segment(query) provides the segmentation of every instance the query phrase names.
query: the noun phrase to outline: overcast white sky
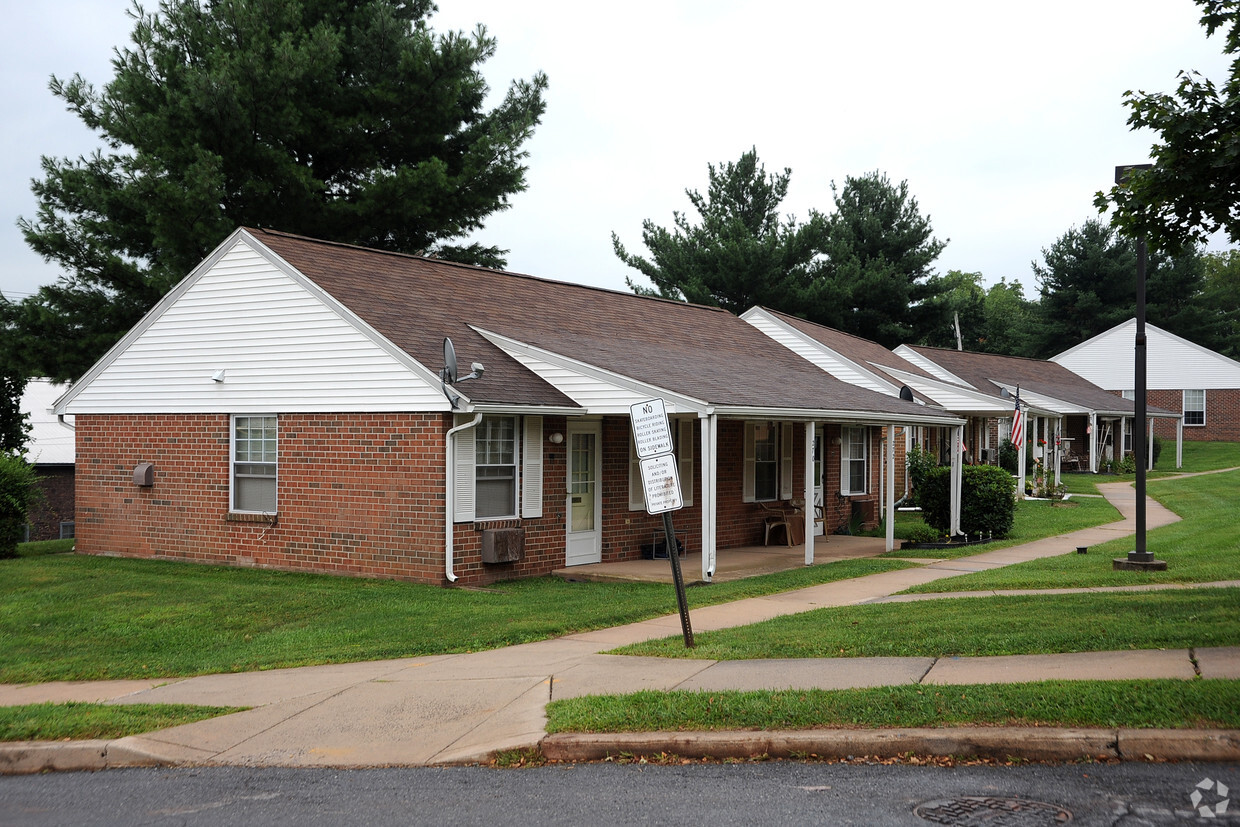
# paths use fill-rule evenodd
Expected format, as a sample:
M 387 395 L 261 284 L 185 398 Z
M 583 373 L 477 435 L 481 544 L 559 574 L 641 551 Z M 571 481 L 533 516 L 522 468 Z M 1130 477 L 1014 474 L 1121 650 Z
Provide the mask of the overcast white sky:
M 674 210 L 691 210 L 683 190 L 707 188 L 707 164 L 733 161 L 754 145 L 768 171 L 793 169 L 784 214 L 833 209 L 830 184 L 877 169 L 908 184 L 939 238 L 950 240 L 935 269 L 980 271 L 988 282 L 1020 280 L 1034 293 L 1030 263 L 1065 230 L 1094 215 L 1093 193 L 1110 185 L 1115 165 L 1146 162 L 1153 136 L 1129 131 L 1121 95 L 1128 89 L 1171 92 L 1180 69 L 1196 69 L 1217 81 L 1226 75 L 1220 36 L 1207 40 L 1192 0 L 1044 0 L 1037 4 L 971 0 L 856 2 L 837 0 L 635 0 L 621 4 L 535 0 L 442 0 L 432 25 L 439 31 L 486 25 L 499 42 L 498 53 L 485 69 L 497 99 L 511 80 L 545 70 L 550 80 L 547 115 L 530 143 L 528 187 L 477 238 L 508 250 L 509 270 L 624 290 L 628 270 L 614 255 L 609 234 L 615 230 L 631 251 L 639 251 L 642 219 L 670 226 Z M 112 49 L 129 44 L 128 0 L 42 0 L 10 7 L 0 41 L 4 118 L 0 133 L 0 292 L 17 300 L 61 275 L 27 248 L 14 222 L 36 214 L 29 179 L 41 177 L 39 157 L 87 155 L 100 142 L 46 90 L 49 77 L 80 74 L 99 87 L 110 81 Z

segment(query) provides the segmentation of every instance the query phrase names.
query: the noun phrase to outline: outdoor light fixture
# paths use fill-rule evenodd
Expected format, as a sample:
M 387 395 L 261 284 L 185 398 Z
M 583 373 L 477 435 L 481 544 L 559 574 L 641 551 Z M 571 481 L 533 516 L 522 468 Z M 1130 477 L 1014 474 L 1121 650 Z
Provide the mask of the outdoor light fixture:
M 549 442 L 556 445 L 563 443 L 564 439 L 564 435 L 559 432 L 554 432 L 549 435 Z

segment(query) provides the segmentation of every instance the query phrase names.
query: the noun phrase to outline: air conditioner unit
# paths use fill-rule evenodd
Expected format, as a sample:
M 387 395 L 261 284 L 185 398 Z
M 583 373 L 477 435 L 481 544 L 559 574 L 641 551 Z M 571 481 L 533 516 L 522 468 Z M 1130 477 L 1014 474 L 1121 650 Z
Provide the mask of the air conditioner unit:
M 524 560 L 525 528 L 500 528 L 498 529 L 486 529 L 481 532 L 481 552 L 482 562 L 492 564 L 518 562 Z

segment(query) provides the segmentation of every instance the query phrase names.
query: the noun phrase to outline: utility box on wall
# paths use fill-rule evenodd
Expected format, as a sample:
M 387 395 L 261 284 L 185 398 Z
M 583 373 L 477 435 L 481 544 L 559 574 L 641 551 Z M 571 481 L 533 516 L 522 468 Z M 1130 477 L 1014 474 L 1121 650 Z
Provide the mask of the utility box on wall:
M 518 562 L 524 559 L 525 528 L 502 528 L 500 529 L 486 529 L 481 532 L 481 557 L 483 563 L 503 563 Z
M 137 464 L 134 469 L 133 476 L 133 481 L 134 485 L 142 487 L 149 487 L 153 486 L 154 480 L 154 469 L 152 463 L 147 462 Z

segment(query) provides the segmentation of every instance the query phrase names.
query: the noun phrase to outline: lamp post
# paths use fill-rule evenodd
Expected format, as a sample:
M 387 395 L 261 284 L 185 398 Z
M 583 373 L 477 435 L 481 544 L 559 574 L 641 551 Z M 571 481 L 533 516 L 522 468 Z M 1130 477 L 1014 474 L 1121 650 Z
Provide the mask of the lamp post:
M 1114 567 L 1118 569 L 1166 569 L 1166 563 L 1156 560 L 1146 546 L 1146 452 L 1145 439 L 1135 439 L 1136 425 L 1140 427 L 1144 438 L 1147 407 L 1147 341 L 1145 329 L 1146 313 L 1146 267 L 1147 251 L 1146 238 L 1142 236 L 1136 240 L 1137 254 L 1135 354 L 1134 371 L 1134 428 L 1133 451 L 1136 464 L 1136 525 L 1135 548 L 1128 555 L 1126 560 L 1114 560 Z M 1135 170 L 1149 170 L 1153 164 L 1116 166 L 1115 171 L 1115 184 L 1122 187 L 1126 185 L 1129 174 Z

